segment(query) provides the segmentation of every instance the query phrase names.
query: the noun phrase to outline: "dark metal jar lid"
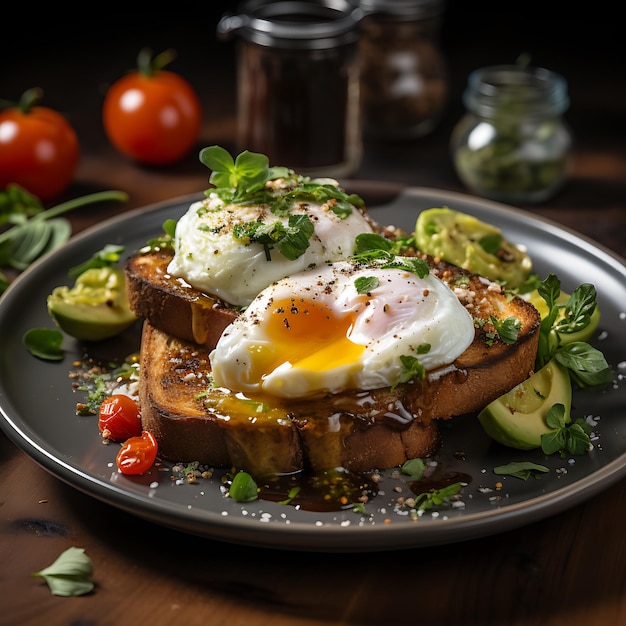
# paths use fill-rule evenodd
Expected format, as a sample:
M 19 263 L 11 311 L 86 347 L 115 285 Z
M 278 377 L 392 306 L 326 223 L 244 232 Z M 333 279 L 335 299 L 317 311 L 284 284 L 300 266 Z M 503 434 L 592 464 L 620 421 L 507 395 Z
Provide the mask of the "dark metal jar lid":
M 237 14 L 225 14 L 218 23 L 217 31 L 220 36 L 225 37 L 237 34 L 246 40 L 265 46 L 307 49 L 324 49 L 355 42 L 358 36 L 356 27 L 363 13 L 353 0 L 249 0 L 240 4 L 237 9 Z
M 444 9 L 445 0 L 359 0 L 358 4 L 364 15 L 377 14 L 391 16 L 398 18 L 409 19 L 424 19 L 440 15 Z

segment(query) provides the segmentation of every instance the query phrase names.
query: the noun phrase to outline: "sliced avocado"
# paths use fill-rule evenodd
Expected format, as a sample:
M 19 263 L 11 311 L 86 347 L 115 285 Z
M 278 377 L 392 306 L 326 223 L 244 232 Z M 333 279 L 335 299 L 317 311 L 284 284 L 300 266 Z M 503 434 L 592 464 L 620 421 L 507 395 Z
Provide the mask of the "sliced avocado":
M 499 229 L 470 215 L 444 207 L 424 210 L 417 217 L 415 231 L 416 243 L 421 251 L 468 270 L 504 284 L 510 289 L 524 282 L 530 274 L 532 267 L 531 259 L 525 252 L 507 240 Z
M 486 433 L 496 441 L 509 447 L 525 450 L 541 447 L 541 436 L 554 430 L 546 424 L 545 416 L 553 405 L 559 403 L 564 404 L 566 423 L 571 421 L 572 386 L 566 369 L 552 359 L 543 368 L 502 396 L 491 403 L 480 412 L 478 419 Z
M 129 306 L 123 270 L 111 267 L 88 269 L 77 278 L 73 287 L 61 286 L 54 289 L 47 299 L 48 312 L 59 327 L 68 334 L 80 340 L 98 341 L 113 337 L 127 328 L 137 319 Z
M 597 305 L 590 317 L 589 324 L 584 328 L 576 332 L 570 333 L 558 333 L 554 330 L 550 331 L 558 334 L 560 340 L 558 345 L 562 345 L 574 342 L 587 342 L 591 337 L 597 328 L 600 320 L 600 311 Z M 524 299 L 533 304 L 540 314 L 542 319 L 548 315 L 548 308 L 546 302 L 539 294 L 537 289 L 520 295 Z M 566 304 L 570 295 L 562 291 L 557 300 L 557 304 Z M 557 321 L 565 316 L 565 306 L 560 311 Z

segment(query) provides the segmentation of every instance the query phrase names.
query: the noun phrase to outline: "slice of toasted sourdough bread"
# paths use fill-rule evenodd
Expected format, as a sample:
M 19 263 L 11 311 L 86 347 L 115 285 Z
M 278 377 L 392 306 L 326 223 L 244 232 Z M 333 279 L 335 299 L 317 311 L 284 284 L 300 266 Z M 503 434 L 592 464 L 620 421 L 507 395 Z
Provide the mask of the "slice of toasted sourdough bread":
M 477 324 L 473 343 L 452 365 L 428 374 L 425 381 L 416 380 L 391 388 L 349 392 L 300 401 L 259 398 L 243 399 L 235 394 L 210 387 L 209 349 L 171 335 L 145 321 L 142 337 L 139 387 L 143 426 L 157 437 L 161 456 L 176 461 L 198 461 L 212 466 L 245 469 L 256 475 L 287 473 L 305 469 L 316 471 L 341 467 L 357 472 L 395 467 L 410 459 L 432 455 L 439 445 L 437 421 L 477 411 L 532 374 L 536 354 L 540 319 L 536 309 L 520 298 L 509 298 L 491 283 L 451 266 L 434 264 L 431 270 L 448 282 L 455 278 L 457 296 L 476 318 L 487 321 L 491 315 L 501 320 L 514 316 L 522 325 L 514 344 L 505 344 L 494 332 L 491 323 Z
M 190 341 L 211 348 L 215 346 L 224 329 L 237 315 L 237 310 L 221 301 L 193 288 L 183 280 L 172 277 L 167 270 L 173 255 L 171 247 L 157 251 L 135 255 L 129 258 L 125 265 L 126 281 L 130 307 L 139 318 L 148 320 L 157 328 L 176 337 Z

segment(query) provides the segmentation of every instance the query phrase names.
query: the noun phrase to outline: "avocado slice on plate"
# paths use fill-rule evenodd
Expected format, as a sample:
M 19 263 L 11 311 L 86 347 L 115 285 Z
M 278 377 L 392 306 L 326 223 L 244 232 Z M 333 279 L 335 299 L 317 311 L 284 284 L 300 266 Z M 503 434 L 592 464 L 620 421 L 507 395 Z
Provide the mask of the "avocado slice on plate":
M 571 421 L 572 388 L 568 371 L 553 358 L 548 363 L 533 375 L 487 406 L 478 414 L 478 420 L 487 434 L 496 441 L 506 446 L 518 449 L 527 450 L 541 447 L 541 436 L 555 430 L 548 426 L 545 419 L 546 415 L 553 405 L 559 403 L 564 405 L 566 423 Z
M 54 289 L 47 299 L 48 312 L 59 327 L 68 334 L 80 340 L 99 341 L 110 338 L 119 334 L 133 323 L 137 318 L 130 308 L 126 290 L 123 269 L 110 267 L 88 269 L 77 278 L 73 287 L 61 286 Z

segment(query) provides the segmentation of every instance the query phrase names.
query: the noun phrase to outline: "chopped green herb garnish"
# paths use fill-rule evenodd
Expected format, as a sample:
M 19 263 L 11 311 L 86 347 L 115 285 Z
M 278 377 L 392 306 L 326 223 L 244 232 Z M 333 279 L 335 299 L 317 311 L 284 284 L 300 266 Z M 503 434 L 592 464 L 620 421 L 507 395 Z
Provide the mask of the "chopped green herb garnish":
M 446 503 L 453 497 L 459 493 L 463 486 L 463 482 L 456 482 L 439 489 L 426 492 L 419 494 L 415 499 L 415 509 L 419 511 L 423 511 L 431 509 Z
M 392 385 L 391 389 L 392 393 L 399 384 L 408 382 L 416 378 L 423 380 L 425 376 L 425 367 L 419 362 L 417 358 L 410 355 L 401 355 L 400 360 L 402 365 L 402 369 L 398 380 Z
M 267 260 L 271 259 L 270 250 L 276 247 L 284 257 L 290 260 L 294 260 L 300 257 L 308 248 L 310 239 L 314 232 L 314 227 L 309 217 L 305 214 L 294 214 L 289 216 L 287 226 L 279 221 L 267 224 L 257 221 L 236 225 L 234 229 L 234 236 L 238 239 L 263 244 Z
M 490 316 L 490 321 L 493 325 L 498 335 L 503 342 L 507 344 L 514 344 L 517 340 L 519 332 L 521 328 L 521 322 L 515 318 L 511 317 L 501 320 L 493 316 Z
M 523 462 L 514 462 L 504 465 L 494 467 L 493 472 L 498 475 L 504 475 L 516 477 L 525 480 L 532 476 L 536 476 L 540 473 L 545 473 L 549 471 L 548 467 L 531 462 L 527 461 Z
M 379 279 L 374 276 L 362 276 L 355 279 L 354 283 L 358 294 L 367 294 L 379 286 Z

